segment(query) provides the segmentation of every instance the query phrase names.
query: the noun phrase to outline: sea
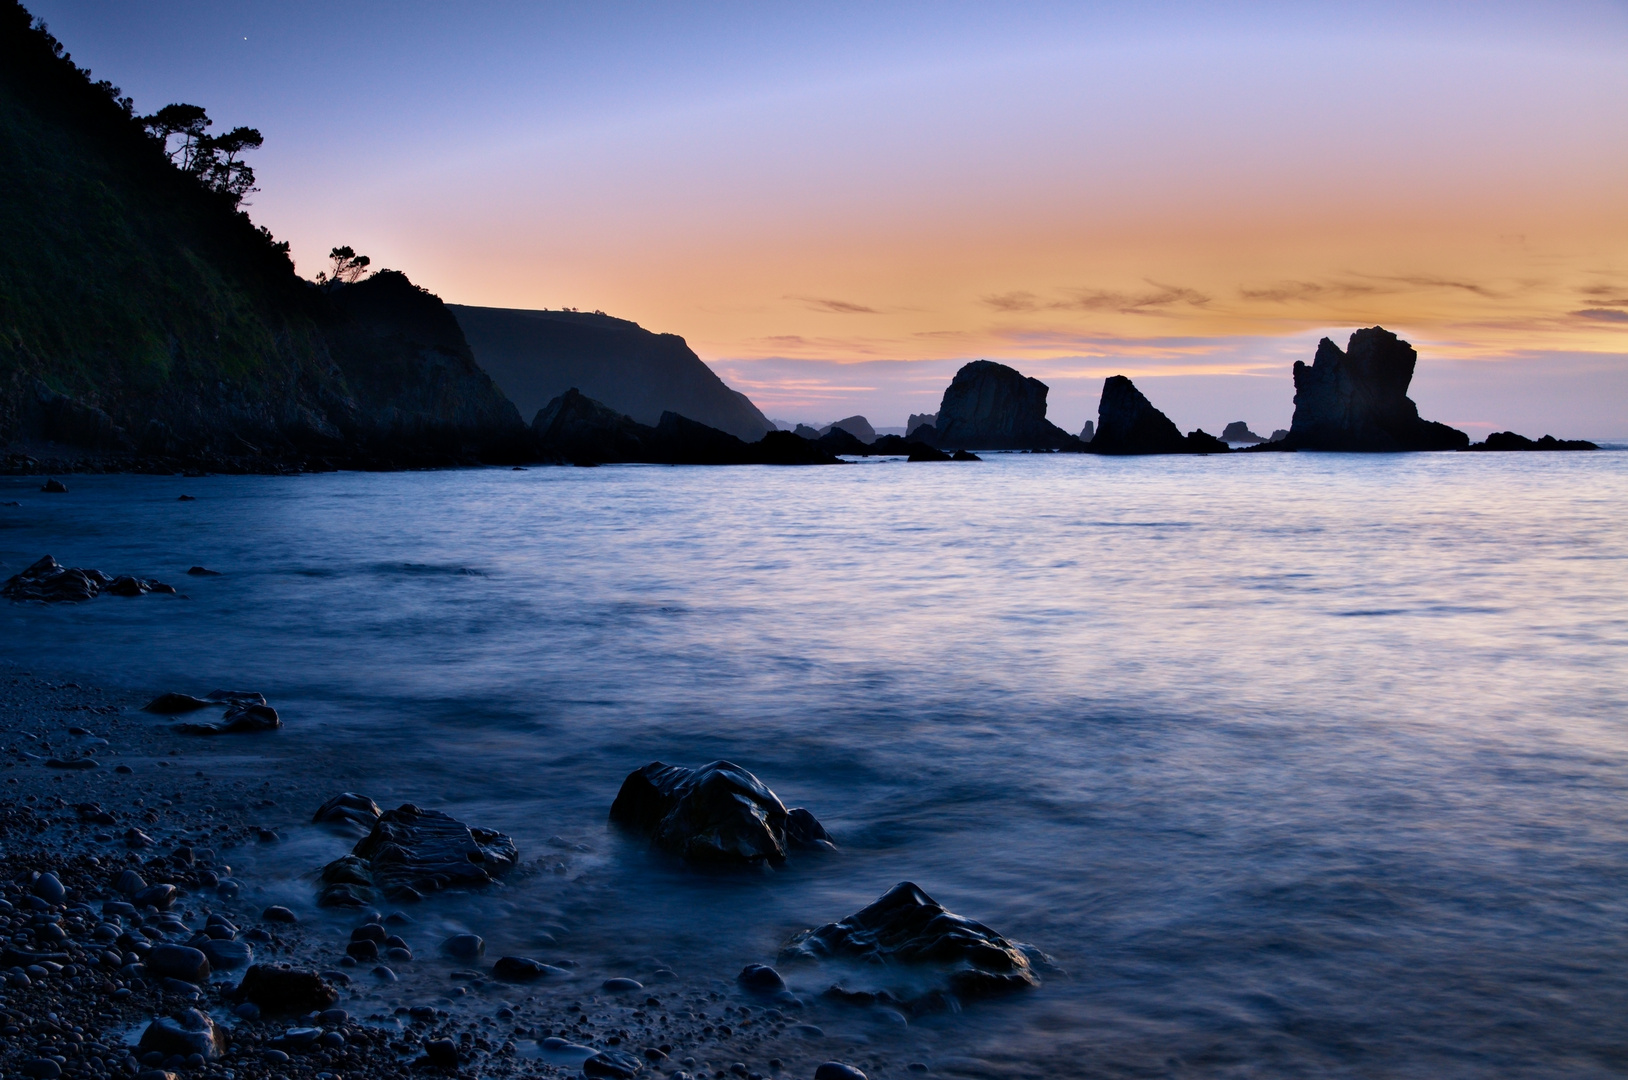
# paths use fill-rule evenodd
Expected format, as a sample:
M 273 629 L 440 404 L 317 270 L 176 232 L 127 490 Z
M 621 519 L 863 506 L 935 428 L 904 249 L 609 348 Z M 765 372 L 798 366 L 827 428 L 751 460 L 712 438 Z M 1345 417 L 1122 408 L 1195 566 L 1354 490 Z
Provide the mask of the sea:
M 222 762 L 277 758 L 390 806 L 411 801 L 514 836 L 526 868 L 489 894 L 431 897 L 413 913 L 422 934 L 468 928 L 485 936 L 489 953 L 575 959 L 585 981 L 664 968 L 727 990 L 743 964 L 770 963 L 791 933 L 852 914 L 901 881 L 1053 959 L 1038 989 L 932 1016 L 819 1007 L 823 1029 L 894 1064 L 919 1060 L 943 1076 L 1601 1077 L 1628 1074 L 1628 452 L 1115 458 L 991 453 L 980 463 L 856 462 L 835 468 L 621 466 L 238 477 L 68 476 L 69 494 L 40 494 L 38 478 L 1 478 L 0 551 L 6 575 L 41 557 L 177 583 L 183 594 L 54 606 L 0 604 L 0 659 L 138 692 L 260 690 L 285 718 L 282 732 L 211 743 Z M 783 868 L 723 873 L 687 869 L 608 826 L 607 811 L 627 773 L 654 760 L 694 767 L 719 758 L 735 762 L 826 824 L 839 850 L 795 855 Z M 235 853 L 257 902 L 284 902 L 320 927 L 311 874 L 352 842 L 310 825 L 302 807 L 284 808 L 283 841 Z M 793 990 L 813 1000 L 824 974 L 787 969 Z

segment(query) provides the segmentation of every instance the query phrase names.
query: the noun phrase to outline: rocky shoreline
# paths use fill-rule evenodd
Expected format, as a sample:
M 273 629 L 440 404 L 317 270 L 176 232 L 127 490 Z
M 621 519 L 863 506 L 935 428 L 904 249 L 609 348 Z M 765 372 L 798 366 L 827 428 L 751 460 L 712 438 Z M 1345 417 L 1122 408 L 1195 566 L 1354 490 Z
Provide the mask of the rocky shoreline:
M 936 1070 L 858 1035 L 829 1034 L 820 1026 L 857 1008 L 845 989 L 801 998 L 786 991 L 772 967 L 684 976 L 666 967 L 606 979 L 593 957 L 492 958 L 480 941 L 429 940 L 411 905 L 387 899 L 319 915 L 257 905 L 253 875 L 231 866 L 256 846 L 281 843 L 283 832 L 310 822 L 333 780 L 271 754 L 244 754 L 261 735 L 185 735 L 174 716 L 142 711 L 140 696 L 8 666 L 0 667 L 0 827 L 5 953 L 0 969 L 0 1077 L 42 1080 L 384 1080 L 415 1075 L 474 1077 L 580 1076 L 710 1078 L 921 1076 Z M 1024 956 L 986 929 L 922 900 L 906 934 L 918 950 L 971 935 L 981 949 L 996 940 L 1026 972 Z M 306 990 L 289 997 L 254 990 L 255 979 L 278 978 L 282 968 L 308 972 Z M 895 1016 L 883 994 L 862 1005 Z

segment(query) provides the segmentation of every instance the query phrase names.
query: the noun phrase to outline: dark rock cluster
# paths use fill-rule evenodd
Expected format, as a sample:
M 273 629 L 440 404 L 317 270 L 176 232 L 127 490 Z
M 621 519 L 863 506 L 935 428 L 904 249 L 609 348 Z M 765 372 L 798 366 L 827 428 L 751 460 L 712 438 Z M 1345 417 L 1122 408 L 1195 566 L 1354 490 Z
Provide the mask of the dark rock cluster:
M 832 839 L 811 812 L 800 808 L 787 810 L 777 796 L 752 773 L 728 761 L 716 761 L 697 769 L 654 762 L 628 775 L 611 808 L 610 821 L 650 838 L 655 847 L 698 863 L 748 865 L 783 862 L 791 849 L 835 849 Z
M 453 887 L 489 886 L 518 862 L 518 852 L 511 838 L 495 831 L 470 827 L 444 813 L 406 804 L 380 814 L 369 832 L 355 846 L 351 853 L 328 864 L 321 873 L 322 889 L 318 903 L 324 906 L 363 907 L 377 894 L 393 900 L 417 900 L 429 893 Z
M 138 596 L 148 593 L 177 594 L 173 586 L 154 580 L 125 575 L 115 577 L 95 569 L 62 567 L 51 555 L 46 555 L 0 586 L 0 594 L 16 601 L 79 602 L 93 599 L 104 593 L 119 596 Z
M 633 463 L 712 465 L 772 464 L 776 465 L 837 464 L 836 456 L 790 432 L 770 431 L 756 443 L 746 443 L 727 433 L 670 412 L 663 413 L 655 427 L 643 425 L 572 388 L 548 403 L 534 418 L 531 430 L 539 453 L 547 460 L 580 465 Z
M 1533 451 L 1584 451 L 1599 450 L 1598 444 L 1585 440 L 1561 440 L 1547 434 L 1535 441 L 1511 431 L 1491 433 L 1483 442 L 1470 445 L 1466 449 L 1474 451 L 1510 452 Z
M 144 711 L 161 715 L 179 715 L 214 707 L 224 707 L 224 713 L 217 723 L 188 722 L 176 725 L 178 733 L 208 736 L 226 734 L 256 733 L 280 729 L 283 725 L 279 713 L 267 703 L 263 695 L 253 692 L 217 690 L 202 699 L 181 693 L 168 692 L 153 699 L 144 706 Z

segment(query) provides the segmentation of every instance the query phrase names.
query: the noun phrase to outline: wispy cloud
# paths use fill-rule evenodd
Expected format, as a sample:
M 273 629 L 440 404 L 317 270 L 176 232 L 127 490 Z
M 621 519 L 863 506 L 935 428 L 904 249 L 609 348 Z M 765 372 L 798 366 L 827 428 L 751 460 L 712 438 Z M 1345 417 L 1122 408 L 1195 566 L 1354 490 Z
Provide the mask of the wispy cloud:
M 827 313 L 840 314 L 863 314 L 870 315 L 883 314 L 879 309 L 857 303 L 836 299 L 795 295 L 787 295 L 785 299 L 801 302 L 811 310 Z
M 1617 310 L 1606 308 L 1589 308 L 1571 312 L 1570 314 L 1576 317 L 1598 321 L 1628 323 L 1628 311 Z
M 1067 289 L 1062 298 L 1048 300 L 1030 292 L 1020 291 L 982 297 L 984 305 L 1004 313 L 1029 313 L 1041 311 L 1066 311 L 1114 312 L 1130 315 L 1159 314 L 1173 305 L 1200 307 L 1211 303 L 1211 297 L 1195 289 L 1147 280 L 1150 290 L 1137 292 L 1125 292 L 1096 289 Z

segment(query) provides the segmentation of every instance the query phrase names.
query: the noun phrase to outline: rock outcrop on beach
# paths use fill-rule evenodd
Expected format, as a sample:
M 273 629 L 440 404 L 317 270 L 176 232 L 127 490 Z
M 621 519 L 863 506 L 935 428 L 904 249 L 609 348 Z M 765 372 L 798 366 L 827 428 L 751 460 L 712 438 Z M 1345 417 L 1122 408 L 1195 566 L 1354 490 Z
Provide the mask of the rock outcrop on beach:
M 28 468 L 27 456 L 72 468 L 280 470 L 341 465 L 384 467 L 494 460 L 509 452 L 524 429 L 516 412 L 475 363 L 456 323 L 441 302 L 393 273 L 341 287 L 319 288 L 297 276 L 284 246 L 253 224 L 233 198 L 176 167 L 111 84 L 93 82 L 21 6 L 0 2 L 0 301 L 0 444 Z
M 1199 429 L 1186 436 L 1138 390 L 1128 377 L 1116 375 L 1106 379 L 1100 400 L 1096 433 L 1087 449 L 1094 453 L 1112 455 L 1200 454 L 1229 452 L 1226 444 Z
M 1011 942 L 983 924 L 949 912 L 913 883 L 903 881 L 866 908 L 841 920 L 795 934 L 779 952 L 779 964 L 838 960 L 873 968 L 881 985 L 874 988 L 852 988 L 839 981 L 825 993 L 829 996 L 859 1004 L 889 1004 L 924 1013 L 954 1006 L 946 998 L 969 1000 L 1039 986 L 1034 961 L 1044 961 L 1044 954 Z M 889 986 L 891 969 L 912 969 L 917 978 L 898 979 L 902 986 Z M 923 993 L 919 986 L 921 973 L 930 973 L 939 985 Z M 869 980 L 862 970 L 856 977 Z
M 930 442 L 941 449 L 1028 450 L 1078 448 L 1078 440 L 1045 419 L 1048 385 L 999 363 L 981 360 L 963 365 L 945 391 Z M 912 435 L 924 442 L 928 441 L 919 430 Z
M 111 576 L 97 569 L 62 567 L 52 556 L 46 555 L 0 585 L 0 594 L 15 601 L 62 602 L 80 602 L 93 599 L 102 594 L 131 597 L 151 593 L 176 594 L 177 590 L 166 583 L 129 575 Z
M 1466 449 L 1472 451 L 1508 452 L 1539 451 L 1582 451 L 1599 450 L 1598 444 L 1585 440 L 1561 440 L 1547 434 L 1535 441 L 1513 432 L 1493 432 L 1482 442 L 1469 445 Z
M 759 439 L 774 427 L 745 395 L 729 388 L 677 335 L 653 333 L 632 322 L 598 313 L 490 308 L 456 305 L 450 306 L 478 361 L 526 417 L 572 388 L 649 427 L 658 424 L 664 412 L 685 416 L 750 443 Z
M 776 864 L 784 861 L 792 849 L 834 849 L 834 843 L 812 813 L 803 808 L 786 809 L 776 794 L 750 772 L 728 761 L 715 761 L 696 770 L 655 761 L 629 774 L 611 807 L 610 821 L 649 838 L 655 847 L 696 863 L 732 865 Z
M 1379 326 L 1355 331 L 1344 351 L 1327 338 L 1322 338 L 1311 366 L 1299 361 L 1294 364 L 1295 409 L 1285 449 L 1358 452 L 1458 450 L 1469 446 L 1468 435 L 1444 424 L 1423 420 L 1407 393 L 1418 357 L 1411 344 Z
M 572 388 L 540 409 L 531 426 L 536 453 L 546 460 L 578 465 L 628 463 L 716 465 L 739 464 L 801 465 L 838 463 L 836 458 L 817 442 L 812 443 L 791 432 L 769 431 L 755 443 L 745 443 L 730 434 L 670 412 L 664 413 L 655 427 L 645 426 Z
M 519 854 L 511 838 L 491 830 L 473 828 L 441 812 L 406 804 L 380 815 L 370 832 L 355 845 L 351 854 L 329 863 L 320 875 L 324 887 L 318 901 L 322 906 L 362 907 L 378 896 L 393 900 L 417 900 L 430 893 L 453 887 L 479 887 L 491 884 L 517 864 Z

